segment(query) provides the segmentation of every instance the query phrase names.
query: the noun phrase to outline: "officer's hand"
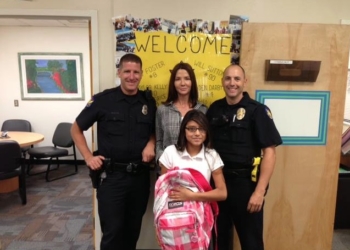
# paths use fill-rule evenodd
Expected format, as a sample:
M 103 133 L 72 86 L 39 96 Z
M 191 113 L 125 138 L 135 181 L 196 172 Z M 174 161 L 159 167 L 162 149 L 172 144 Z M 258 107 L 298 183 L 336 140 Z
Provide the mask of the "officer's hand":
M 155 155 L 154 145 L 148 143 L 142 152 L 142 161 L 145 162 L 150 162 L 154 159 Z
M 261 194 L 257 192 L 254 192 L 251 196 L 249 201 L 248 204 L 247 210 L 251 213 L 258 212 L 262 209 L 263 204 L 264 200 L 264 194 Z
M 99 155 L 97 156 L 92 156 L 85 159 L 85 161 L 88 167 L 92 170 L 97 170 L 101 168 L 103 164 L 103 160 L 105 159 L 103 156 Z

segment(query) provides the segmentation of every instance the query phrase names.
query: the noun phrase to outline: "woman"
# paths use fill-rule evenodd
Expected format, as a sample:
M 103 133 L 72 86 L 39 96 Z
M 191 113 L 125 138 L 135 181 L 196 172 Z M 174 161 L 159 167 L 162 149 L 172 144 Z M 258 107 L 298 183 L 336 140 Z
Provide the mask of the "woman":
M 210 240 L 211 230 L 214 224 L 213 213 L 210 208 L 209 202 L 225 200 L 227 196 L 227 192 L 222 170 L 223 163 L 219 155 L 211 146 L 210 134 L 208 121 L 205 115 L 201 112 L 197 110 L 190 110 L 185 116 L 181 124 L 178 140 L 176 145 L 167 146 L 159 160 L 162 175 L 156 183 L 154 209 L 156 230 L 159 244 L 164 249 L 198 249 L 208 249 Z M 193 209 L 189 204 L 182 204 L 187 201 L 190 202 L 202 202 L 203 206 L 209 206 L 201 210 L 201 204 L 196 211 L 210 211 L 201 213 L 204 217 L 199 217 L 203 224 L 187 227 L 190 224 L 181 225 L 182 220 L 190 223 Z M 179 183 L 188 183 L 188 179 L 184 176 L 180 177 L 181 181 L 177 181 L 180 175 L 174 173 L 183 170 L 188 170 L 190 174 L 201 187 L 200 191 L 193 191 L 193 187 L 184 185 Z M 209 183 L 211 176 L 216 186 L 212 189 Z M 170 208 L 170 204 L 175 204 L 174 207 L 179 207 L 180 211 Z M 196 228 L 197 232 L 188 231 L 188 228 Z M 164 202 L 167 195 L 169 203 Z M 190 217 L 182 216 L 188 212 Z M 164 203 L 168 205 L 164 209 Z M 214 209 L 214 215 L 218 211 Z M 182 227 L 186 228 L 182 232 Z M 196 238 L 192 243 L 193 237 Z M 188 241 L 191 241 L 190 247 Z M 175 220 L 180 217 L 179 221 Z
M 188 111 L 194 109 L 199 110 L 205 114 L 208 108 L 204 105 L 198 102 L 198 92 L 197 83 L 194 71 L 190 64 L 181 62 L 176 64 L 171 72 L 168 89 L 168 96 L 166 101 L 158 107 L 156 115 L 156 160 L 158 160 L 167 146 L 175 144 L 178 138 L 180 125 L 183 118 Z

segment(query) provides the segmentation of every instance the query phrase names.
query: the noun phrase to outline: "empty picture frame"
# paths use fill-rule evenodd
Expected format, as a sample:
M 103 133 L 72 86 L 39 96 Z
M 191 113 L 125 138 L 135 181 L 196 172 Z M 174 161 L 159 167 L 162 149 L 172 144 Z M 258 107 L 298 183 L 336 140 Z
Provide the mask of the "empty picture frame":
M 275 124 L 280 133 L 283 141 L 283 145 L 325 145 L 327 141 L 328 120 L 330 96 L 330 91 L 279 91 L 257 90 L 256 93 L 256 100 L 268 106 L 271 110 Z

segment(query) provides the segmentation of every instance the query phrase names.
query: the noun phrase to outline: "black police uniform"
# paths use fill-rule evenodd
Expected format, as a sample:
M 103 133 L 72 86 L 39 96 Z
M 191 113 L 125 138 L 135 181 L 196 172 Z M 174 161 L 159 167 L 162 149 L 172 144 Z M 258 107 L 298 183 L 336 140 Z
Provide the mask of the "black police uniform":
M 256 182 L 251 181 L 252 162 L 254 157 L 260 157 L 262 149 L 267 147 L 280 145 L 282 141 L 273 121 L 271 112 L 268 107 L 250 98 L 247 92 L 243 92 L 243 97 L 239 103 L 233 105 L 229 105 L 225 98 L 215 101 L 210 107 L 207 112 L 207 117 L 210 123 L 213 137 L 213 143 L 214 147 L 224 162 L 224 166 L 223 170 L 228 193 L 227 201 L 219 202 L 218 231 L 218 244 L 219 250 L 232 249 L 232 225 L 234 224 L 240 239 L 242 250 L 259 250 L 264 249 L 263 242 L 263 209 L 257 213 L 251 213 L 247 212 L 247 206 L 250 198 L 256 187 Z
M 86 107 L 79 115 L 76 119 L 77 123 L 81 130 L 86 130 L 92 126 L 96 120 L 97 122 L 98 154 L 111 159 L 111 163 L 106 172 L 107 176 L 101 183 L 97 190 L 98 209 L 101 227 L 103 235 L 101 242 L 101 250 L 113 249 L 128 250 L 135 250 L 141 228 L 142 218 L 146 210 L 150 189 L 149 171 L 146 166 L 140 164 L 142 160 L 142 152 L 155 129 L 155 117 L 156 107 L 155 100 L 144 92 L 139 90 L 137 94 L 133 96 L 124 95 L 120 87 L 116 87 L 97 94 L 92 98 Z M 136 173 L 127 171 L 126 167 L 129 163 L 134 163 L 139 168 Z

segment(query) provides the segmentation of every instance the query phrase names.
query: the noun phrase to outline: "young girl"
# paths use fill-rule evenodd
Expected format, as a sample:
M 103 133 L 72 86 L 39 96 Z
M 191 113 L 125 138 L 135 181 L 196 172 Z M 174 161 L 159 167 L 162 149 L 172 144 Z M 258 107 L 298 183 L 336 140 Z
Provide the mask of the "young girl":
M 161 174 L 165 174 L 170 169 L 175 167 L 182 168 L 190 168 L 199 171 L 205 178 L 209 182 L 212 176 L 215 185 L 214 189 L 210 191 L 201 193 L 195 193 L 183 187 L 176 188 L 171 191 L 169 198 L 176 200 L 215 201 L 226 200 L 227 192 L 222 170 L 223 163 L 217 152 L 212 148 L 208 121 L 205 115 L 201 112 L 197 110 L 189 110 L 185 116 L 181 124 L 177 144 L 173 145 L 167 147 L 159 159 L 159 163 L 161 167 Z
M 210 203 L 216 201 L 225 200 L 227 196 L 227 192 L 222 170 L 223 163 L 217 152 L 211 148 L 211 144 L 208 120 L 202 112 L 197 110 L 190 110 L 184 117 L 181 124 L 177 144 L 169 146 L 165 149 L 159 160 L 162 175 L 158 180 L 156 184 L 156 196 L 154 205 L 155 223 L 158 241 L 162 249 L 170 250 L 177 249 L 208 249 L 211 235 L 211 230 L 214 223 L 213 213 L 217 215 L 216 204 L 212 204 L 214 211 L 211 211 Z M 187 212 L 191 215 L 194 210 L 198 220 L 199 225 L 192 227 L 190 226 L 182 231 L 183 225 L 187 226 L 191 220 L 183 213 Z M 193 178 L 200 188 L 195 192 L 190 189 L 188 178 Z M 183 171 L 188 171 L 188 175 L 179 177 L 176 175 Z M 215 184 L 215 189 L 210 187 L 209 183 L 211 176 Z M 180 211 L 175 211 L 174 207 L 179 207 Z M 198 228 L 195 233 L 190 228 Z M 189 203 L 198 203 L 191 206 Z M 179 183 L 174 185 L 173 181 Z M 163 214 L 169 212 L 168 216 Z M 166 202 L 166 195 L 169 202 Z M 187 206 L 183 203 L 187 201 Z

